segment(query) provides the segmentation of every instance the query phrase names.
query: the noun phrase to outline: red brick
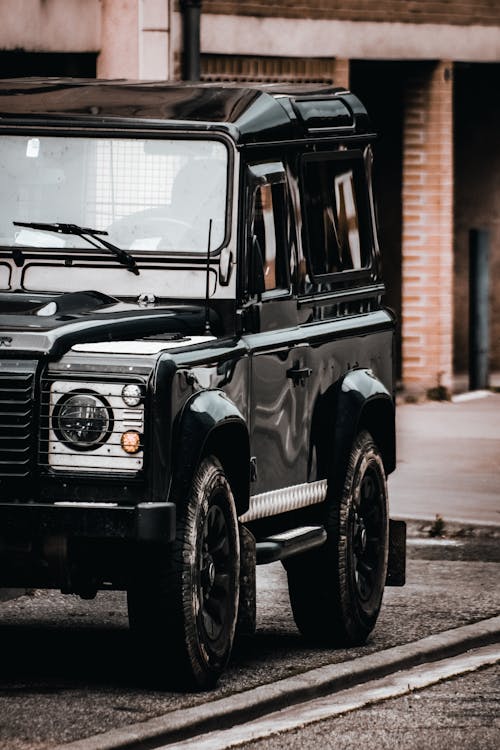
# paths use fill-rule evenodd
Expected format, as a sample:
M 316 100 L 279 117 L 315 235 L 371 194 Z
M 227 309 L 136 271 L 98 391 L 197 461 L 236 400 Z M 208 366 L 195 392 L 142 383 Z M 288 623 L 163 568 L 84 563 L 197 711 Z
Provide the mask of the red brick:
M 306 18 L 385 22 L 389 20 L 394 22 L 411 23 L 426 23 L 472 25 L 470 24 L 497 25 L 500 21 L 500 5 L 494 0 L 462 0 L 458 3 L 453 0 L 417 0 L 406 2 L 399 0 L 284 0 L 269 2 L 262 0 L 203 0 L 203 12 L 268 17 Z
M 423 390 L 439 382 L 449 387 L 452 375 L 452 300 L 453 222 L 452 103 L 452 81 L 444 81 L 444 69 L 450 64 L 442 62 L 435 65 L 431 71 L 412 80 L 406 90 L 404 129 L 403 164 L 403 233 L 402 286 L 403 309 L 402 330 L 403 382 Z M 414 274 L 417 267 L 423 272 Z M 421 252 L 416 255 L 417 246 Z

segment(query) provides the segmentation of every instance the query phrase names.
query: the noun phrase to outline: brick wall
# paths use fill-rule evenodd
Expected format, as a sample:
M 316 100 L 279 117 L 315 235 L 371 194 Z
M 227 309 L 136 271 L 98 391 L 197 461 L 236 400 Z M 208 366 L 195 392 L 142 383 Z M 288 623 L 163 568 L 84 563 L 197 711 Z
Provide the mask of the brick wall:
M 403 170 L 402 319 L 403 381 L 406 389 L 420 391 L 440 385 L 450 389 L 452 376 L 453 331 L 453 144 L 453 88 L 451 63 L 441 62 L 433 65 L 422 65 L 420 73 L 407 82 L 403 128 Z
M 281 0 L 273 2 L 262 0 L 203 0 L 203 13 L 212 13 L 260 16 L 275 16 L 295 18 L 335 19 L 340 20 L 361 21 L 418 23 L 499 25 L 500 21 L 500 3 L 496 0 L 419 0 L 404 2 L 400 0 Z
M 333 84 L 349 88 L 349 61 L 345 59 L 321 58 L 295 58 L 275 56 L 271 57 L 239 55 L 219 55 L 201 54 L 201 78 L 205 81 L 220 81 L 259 82 L 263 83 L 280 82 Z

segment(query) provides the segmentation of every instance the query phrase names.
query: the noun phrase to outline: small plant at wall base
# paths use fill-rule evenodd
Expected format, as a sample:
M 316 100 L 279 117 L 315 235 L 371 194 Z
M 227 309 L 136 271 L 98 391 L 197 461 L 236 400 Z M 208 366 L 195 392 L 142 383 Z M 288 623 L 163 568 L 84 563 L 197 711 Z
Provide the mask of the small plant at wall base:
M 430 537 L 435 538 L 440 538 L 445 535 L 446 525 L 444 520 L 442 516 L 437 513 L 435 519 L 430 527 L 428 532 Z
M 440 371 L 437 375 L 437 383 L 435 387 L 428 389 L 427 393 L 427 397 L 429 400 L 446 401 L 451 400 L 451 396 L 450 392 L 448 388 L 442 384 L 442 377 L 445 373 Z

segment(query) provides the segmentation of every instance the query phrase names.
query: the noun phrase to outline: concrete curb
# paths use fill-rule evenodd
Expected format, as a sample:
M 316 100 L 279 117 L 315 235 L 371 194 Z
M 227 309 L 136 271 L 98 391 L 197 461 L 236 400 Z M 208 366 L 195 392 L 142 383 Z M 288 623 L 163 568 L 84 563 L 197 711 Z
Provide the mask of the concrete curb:
M 221 729 L 255 718 L 271 711 L 329 693 L 426 662 L 430 662 L 480 646 L 500 641 L 500 616 L 439 633 L 408 644 L 398 646 L 350 661 L 328 665 L 291 677 L 186 709 L 178 709 L 153 719 L 116 729 L 84 739 L 58 746 L 55 750 L 138 750 L 146 745 L 151 748 L 153 743 L 169 743 L 211 730 Z

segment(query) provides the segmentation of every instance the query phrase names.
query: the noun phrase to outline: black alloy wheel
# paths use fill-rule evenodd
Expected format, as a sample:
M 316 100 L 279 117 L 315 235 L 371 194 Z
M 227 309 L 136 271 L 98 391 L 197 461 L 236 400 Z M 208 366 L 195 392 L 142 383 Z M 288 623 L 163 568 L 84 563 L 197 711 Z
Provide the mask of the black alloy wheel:
M 203 459 L 193 477 L 191 491 L 184 503 L 178 502 L 176 539 L 172 544 L 144 557 L 140 575 L 128 590 L 129 623 L 133 631 L 144 638 L 148 651 L 152 653 L 156 675 L 160 682 L 186 689 L 211 689 L 216 683 L 230 658 L 237 620 L 239 591 L 239 530 L 233 494 L 222 466 L 213 455 Z
M 354 496 L 351 521 L 352 527 L 350 535 L 352 539 L 351 552 L 351 563 L 354 573 L 354 579 L 360 603 L 369 602 L 372 596 L 377 593 L 378 585 L 378 570 L 381 560 L 380 551 L 384 548 L 386 534 L 385 521 L 385 492 L 380 475 L 374 466 L 369 464 L 362 475 L 359 494 Z
M 290 559 L 286 565 L 291 603 L 295 621 L 302 634 L 309 639 L 335 645 L 358 645 L 364 643 L 375 626 L 381 605 L 387 572 L 388 546 L 388 502 L 385 472 L 381 455 L 371 435 L 365 430 L 357 435 L 350 453 L 343 485 L 339 482 L 339 491 L 329 498 L 326 514 L 327 541 L 323 547 Z
M 228 527 L 223 509 L 225 499 L 220 497 L 214 497 L 204 521 L 199 556 L 199 577 L 197 583 L 199 605 L 199 628 L 204 636 L 203 640 L 212 647 L 222 640 L 227 638 L 227 627 L 230 622 L 233 596 L 231 590 L 231 569 L 232 563 Z

